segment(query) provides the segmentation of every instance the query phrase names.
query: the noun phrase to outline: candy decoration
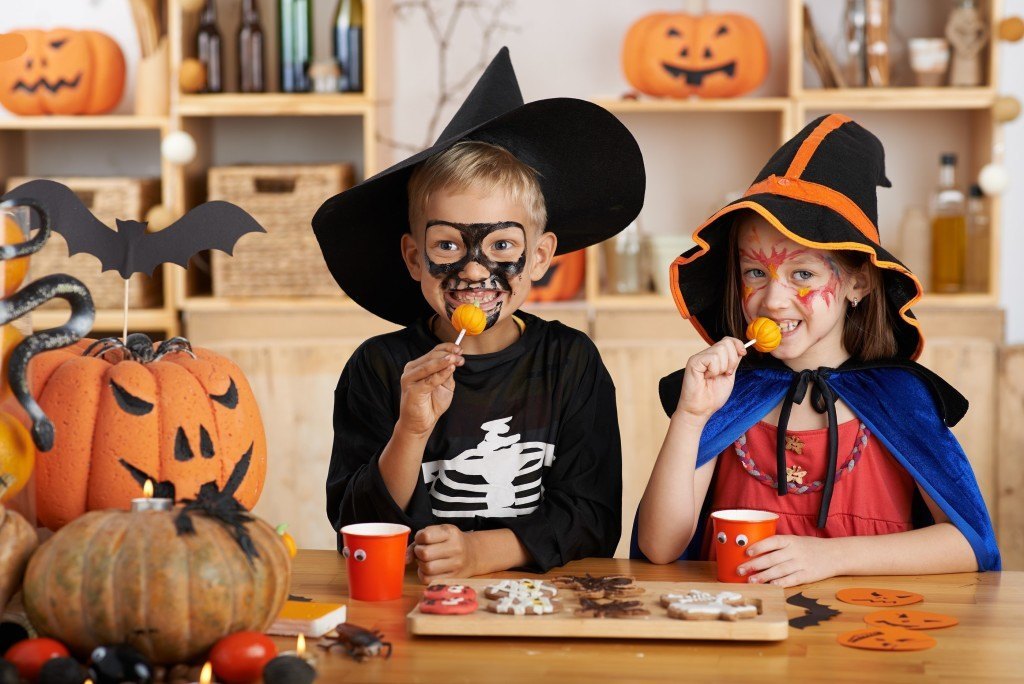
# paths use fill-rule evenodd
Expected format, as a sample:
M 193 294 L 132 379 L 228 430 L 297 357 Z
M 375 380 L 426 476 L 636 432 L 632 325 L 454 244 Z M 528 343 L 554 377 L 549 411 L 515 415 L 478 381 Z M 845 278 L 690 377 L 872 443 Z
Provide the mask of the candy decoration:
M 782 337 L 781 330 L 776 322 L 766 317 L 758 317 L 747 326 L 746 335 L 751 340 L 744 345 L 745 348 L 750 347 L 752 344 L 757 351 L 765 353 L 770 352 L 776 348 L 781 344 Z
M 451 320 L 453 327 L 460 332 L 456 340 L 455 344 L 460 344 L 465 334 L 474 335 L 479 335 L 486 329 L 487 321 L 486 316 L 478 304 L 473 304 L 463 304 L 456 308 Z

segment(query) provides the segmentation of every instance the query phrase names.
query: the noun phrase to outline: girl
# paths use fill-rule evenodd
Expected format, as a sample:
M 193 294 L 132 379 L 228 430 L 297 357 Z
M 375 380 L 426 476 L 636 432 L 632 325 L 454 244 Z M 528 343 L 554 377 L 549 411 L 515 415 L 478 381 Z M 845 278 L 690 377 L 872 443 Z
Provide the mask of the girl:
M 818 118 L 776 152 L 743 198 L 723 208 L 693 234 L 698 245 L 672 264 L 674 298 L 681 312 L 713 346 L 691 357 L 684 369 L 661 380 L 661 397 L 672 422 L 638 511 L 633 553 L 663 564 L 679 557 L 715 559 L 715 546 L 704 524 L 713 510 L 749 508 L 779 513 L 777 535 L 751 545 L 739 572 L 751 582 L 791 586 L 839 575 L 936 573 L 999 569 L 1000 560 L 988 514 L 966 456 L 948 428 L 964 416 L 967 401 L 940 378 L 914 362 L 924 343 L 910 306 L 922 296 L 918 279 L 879 244 L 875 186 L 887 186 L 882 145 L 872 134 L 842 115 Z M 773 319 L 782 329 L 782 343 L 769 355 L 743 349 L 745 325 L 758 316 Z

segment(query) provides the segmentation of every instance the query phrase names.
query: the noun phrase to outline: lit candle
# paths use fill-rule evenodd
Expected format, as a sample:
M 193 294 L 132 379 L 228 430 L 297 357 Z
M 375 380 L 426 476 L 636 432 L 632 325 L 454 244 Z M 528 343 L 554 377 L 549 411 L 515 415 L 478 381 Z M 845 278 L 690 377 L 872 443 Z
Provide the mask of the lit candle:
M 154 487 L 151 480 L 147 479 L 143 487 L 143 497 L 139 498 L 133 498 L 131 502 L 131 512 L 154 511 L 170 511 L 173 507 L 173 500 L 168 498 L 153 498 Z
M 200 675 L 199 684 L 210 684 L 213 682 L 212 669 L 212 663 L 209 661 L 207 661 L 202 668 Z
M 307 652 L 305 639 L 304 635 L 300 633 L 297 637 L 295 650 L 282 653 L 281 656 L 287 656 L 296 657 L 304 661 L 315 669 L 317 662 L 316 655 L 311 651 Z

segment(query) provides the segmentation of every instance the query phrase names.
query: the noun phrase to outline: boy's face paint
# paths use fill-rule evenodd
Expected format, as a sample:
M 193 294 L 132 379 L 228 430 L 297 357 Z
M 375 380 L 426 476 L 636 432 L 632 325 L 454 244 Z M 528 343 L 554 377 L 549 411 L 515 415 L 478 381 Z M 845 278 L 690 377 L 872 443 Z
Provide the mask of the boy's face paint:
M 744 314 L 748 322 L 759 316 L 768 317 L 779 324 L 783 334 L 782 343 L 771 355 L 785 361 L 808 361 L 807 367 L 832 364 L 834 359 L 844 360 L 845 351 L 842 344 L 842 335 L 848 296 L 853 286 L 851 278 L 844 274 L 830 252 L 806 247 L 787 238 L 761 217 L 745 218 L 739 230 L 738 243 Z

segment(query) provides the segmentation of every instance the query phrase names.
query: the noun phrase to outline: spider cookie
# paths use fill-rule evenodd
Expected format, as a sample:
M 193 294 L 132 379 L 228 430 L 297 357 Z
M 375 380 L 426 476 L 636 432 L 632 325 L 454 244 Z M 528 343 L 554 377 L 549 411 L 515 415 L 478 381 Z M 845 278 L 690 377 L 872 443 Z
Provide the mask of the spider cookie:
M 462 598 L 475 601 L 477 597 L 476 591 L 471 587 L 464 585 L 454 584 L 450 585 L 446 584 L 434 584 L 428 586 L 423 593 L 424 599 L 441 599 Z
M 621 600 L 595 600 L 581 597 L 580 602 L 581 607 L 573 613 L 579 617 L 604 618 L 627 618 L 644 617 L 650 615 L 650 611 L 643 607 L 642 601 L 636 600 L 625 601 Z
M 516 580 L 502 580 L 498 584 L 487 586 L 484 592 L 485 597 L 493 600 L 511 596 L 532 597 L 554 597 L 558 591 L 557 587 L 544 581 L 527 579 L 520 579 Z
M 747 599 L 740 594 L 727 591 L 714 594 L 697 590 L 692 590 L 685 594 L 666 594 L 661 597 L 661 604 L 667 608 L 669 617 L 686 620 L 721 620 L 734 621 L 756 617 L 761 611 L 761 601 L 756 599 Z
M 634 578 L 622 575 L 612 575 L 596 577 L 592 576 L 589 573 L 583 576 L 562 576 L 555 579 L 554 583 L 556 587 L 577 591 L 580 598 L 595 599 L 609 599 L 636 596 L 644 593 L 645 589 L 634 584 Z
M 503 615 L 547 615 L 561 611 L 561 603 L 557 600 L 552 599 L 547 596 L 528 596 L 519 594 L 502 597 L 490 603 L 487 609 L 491 612 Z

